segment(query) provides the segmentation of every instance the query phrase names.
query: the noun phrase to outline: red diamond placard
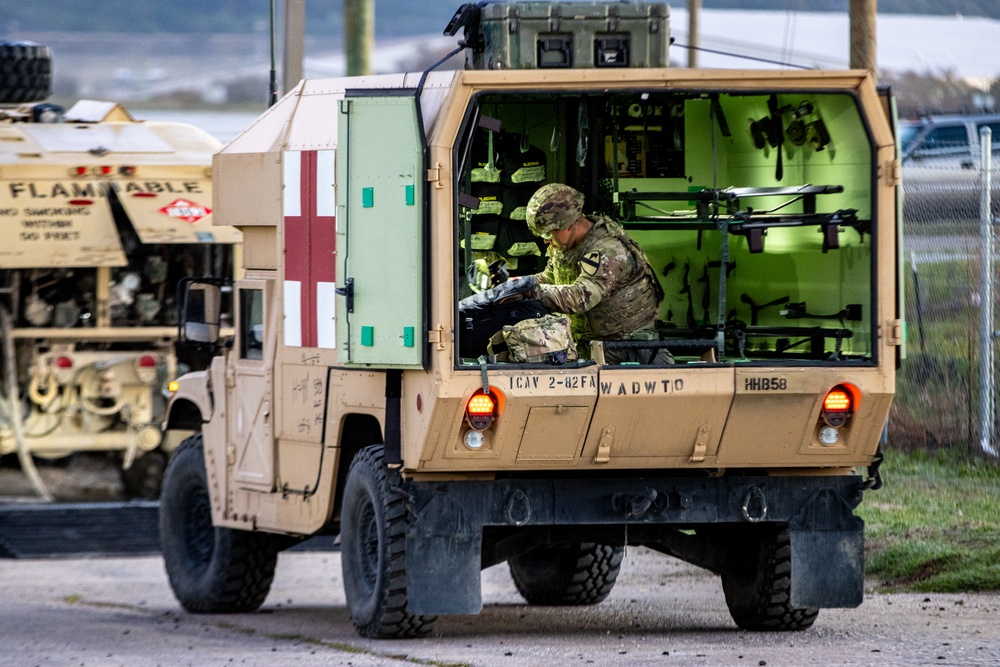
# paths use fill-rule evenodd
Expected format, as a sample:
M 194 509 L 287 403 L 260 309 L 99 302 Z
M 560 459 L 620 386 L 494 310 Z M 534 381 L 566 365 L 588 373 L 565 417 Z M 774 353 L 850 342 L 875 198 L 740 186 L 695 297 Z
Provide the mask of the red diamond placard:
M 211 213 L 211 209 L 191 201 L 183 199 L 178 199 L 164 207 L 159 209 L 160 213 L 191 223 L 195 223 Z

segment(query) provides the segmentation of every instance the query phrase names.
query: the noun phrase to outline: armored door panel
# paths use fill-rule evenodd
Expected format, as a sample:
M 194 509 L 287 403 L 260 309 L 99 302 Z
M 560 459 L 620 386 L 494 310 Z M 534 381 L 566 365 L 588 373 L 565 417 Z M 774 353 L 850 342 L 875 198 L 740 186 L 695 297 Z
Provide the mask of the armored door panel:
M 349 325 L 338 330 L 338 347 L 345 352 L 347 364 L 386 367 L 421 367 L 424 359 L 424 245 L 423 140 L 415 98 L 409 90 L 404 96 L 350 97 L 343 101 L 339 126 L 338 189 L 338 246 L 347 249 L 338 259 L 338 273 L 345 277 L 338 287 L 338 318 Z
M 270 281 L 238 281 L 236 297 L 239 344 L 233 352 L 227 378 L 230 393 L 233 397 L 229 416 L 230 442 L 235 449 L 234 478 L 240 488 L 265 492 L 273 490 L 275 477 L 275 452 L 271 384 L 274 341 L 274 325 L 268 318 L 270 310 L 267 306 L 272 288 Z

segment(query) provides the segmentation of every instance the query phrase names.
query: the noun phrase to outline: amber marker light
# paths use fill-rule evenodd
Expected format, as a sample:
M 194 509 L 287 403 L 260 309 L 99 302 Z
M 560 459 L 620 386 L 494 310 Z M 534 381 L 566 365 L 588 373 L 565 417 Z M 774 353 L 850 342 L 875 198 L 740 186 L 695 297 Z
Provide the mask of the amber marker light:
M 467 408 L 469 414 L 475 416 L 481 416 L 492 415 L 495 405 L 492 397 L 488 394 L 477 394 L 470 398 Z
M 850 395 L 845 391 L 841 389 L 835 389 L 828 393 L 824 400 L 824 409 L 830 412 L 845 412 L 849 410 L 851 403 Z
M 167 390 L 171 393 L 176 393 L 179 388 L 179 382 L 175 380 L 171 381 L 167 384 Z
M 470 397 L 466 407 L 466 416 L 473 429 L 480 431 L 488 429 L 499 413 L 502 397 L 491 387 L 487 393 L 478 391 Z
M 855 402 L 853 393 L 846 387 L 842 385 L 837 385 L 826 394 L 823 403 L 823 417 L 827 424 L 831 426 L 842 426 L 853 413 L 855 408 Z

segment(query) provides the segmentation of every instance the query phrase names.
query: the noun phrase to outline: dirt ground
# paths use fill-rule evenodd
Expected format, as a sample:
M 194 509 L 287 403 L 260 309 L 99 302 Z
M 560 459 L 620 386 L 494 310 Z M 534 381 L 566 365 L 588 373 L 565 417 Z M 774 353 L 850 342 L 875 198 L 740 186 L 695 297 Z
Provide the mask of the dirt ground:
M 432 636 L 416 640 L 363 640 L 354 632 L 343 594 L 339 552 L 282 553 L 271 592 L 260 613 L 232 615 L 195 615 L 182 611 L 171 593 L 160 557 L 0 561 L 0 598 L 5 620 L 0 625 L 0 665 L 59 665 L 151 667 L 158 665 L 242 665 L 351 666 L 432 665 L 584 667 L 593 664 L 614 666 L 853 667 L 995 666 L 1000 664 L 999 596 L 995 594 L 868 594 L 861 608 L 823 610 L 812 630 L 790 633 L 750 633 L 738 630 L 728 615 L 718 577 L 642 548 L 629 548 L 618 584 L 603 604 L 581 607 L 527 606 L 516 591 L 506 566 L 491 567 L 482 574 L 484 610 L 479 615 L 441 617 Z
M 543 665 L 554 667 L 581 665 L 713 665 L 788 667 L 952 665 L 994 667 L 1000 663 L 1000 637 L 995 630 L 1000 613 L 1000 594 L 883 594 L 869 590 L 860 609 L 823 610 L 812 630 L 794 633 L 749 633 L 737 630 L 727 611 L 718 578 L 698 569 L 640 548 L 629 548 L 618 584 L 606 602 L 592 607 L 534 607 L 523 604 L 504 565 L 491 568 L 483 573 L 484 611 L 478 616 L 441 617 L 431 638 L 409 641 L 372 641 L 359 638 L 353 630 L 343 597 L 339 552 L 282 553 L 271 594 L 260 613 L 230 616 L 192 615 L 181 610 L 171 592 L 160 557 L 2 560 L 0 564 L 0 606 L 6 621 L 0 625 L 0 665 L 226 665 L 466 665 Z M 116 462 L 102 455 L 78 455 L 67 461 L 39 466 L 41 477 L 60 501 L 94 501 L 120 498 L 121 484 Z M 0 502 L 37 501 L 30 484 L 11 456 L 0 464 Z

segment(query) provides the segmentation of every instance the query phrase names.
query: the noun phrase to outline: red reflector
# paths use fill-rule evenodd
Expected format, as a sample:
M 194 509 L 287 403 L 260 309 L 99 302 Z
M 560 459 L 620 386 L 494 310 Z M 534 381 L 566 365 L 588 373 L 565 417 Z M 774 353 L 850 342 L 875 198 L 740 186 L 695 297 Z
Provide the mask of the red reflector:
M 133 193 L 132 196 L 138 198 L 154 198 L 157 196 L 155 193 L 143 192 L 139 192 L 137 193 Z
M 835 388 L 827 394 L 824 400 L 824 410 L 828 412 L 846 412 L 850 411 L 852 402 L 850 394 L 844 390 L 839 388 Z
M 148 355 L 142 355 L 138 360 L 138 366 L 141 368 L 151 368 L 155 367 L 156 363 L 156 359 L 152 356 Z
M 492 415 L 494 411 L 495 405 L 493 398 L 488 394 L 475 394 L 470 400 L 467 406 L 467 411 L 470 416 L 485 416 Z
M 100 167 L 100 173 L 104 175 L 107 175 L 112 173 L 112 167 L 108 166 L 104 166 Z
M 68 202 L 68 204 L 76 206 L 81 206 L 92 205 L 94 201 L 87 199 L 75 199 Z
M 87 167 L 84 167 L 80 166 L 75 168 L 74 173 L 79 176 L 81 176 L 86 175 L 88 171 Z
M 58 368 L 68 369 L 73 367 L 72 359 L 65 356 L 61 356 L 55 359 L 55 366 Z

